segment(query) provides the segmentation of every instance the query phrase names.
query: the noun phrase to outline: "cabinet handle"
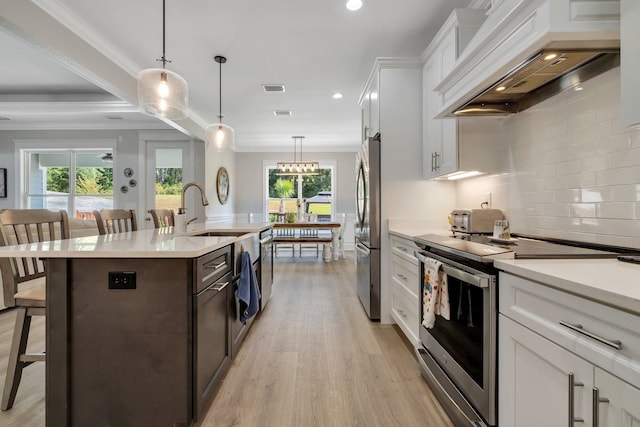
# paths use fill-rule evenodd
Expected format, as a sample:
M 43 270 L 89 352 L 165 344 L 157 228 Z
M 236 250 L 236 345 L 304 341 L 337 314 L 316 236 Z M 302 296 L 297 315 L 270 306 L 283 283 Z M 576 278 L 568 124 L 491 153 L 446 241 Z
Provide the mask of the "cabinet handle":
M 408 249 L 405 247 L 397 246 L 396 248 L 401 251 L 407 253 Z
M 586 336 L 606 345 L 618 350 L 622 350 L 622 342 L 619 340 L 609 340 L 601 337 L 595 334 L 584 329 L 581 324 L 572 324 L 564 321 L 560 321 L 559 324 L 576 332 Z
M 575 418 L 575 412 L 574 397 L 575 399 L 574 388 L 577 387 L 581 387 L 584 385 L 583 383 L 575 382 L 575 378 L 573 373 L 568 373 L 568 402 L 569 406 L 568 415 L 569 427 L 573 427 L 576 422 L 584 423 L 584 419 L 580 418 Z
M 440 155 L 436 152 L 434 153 L 435 163 L 434 170 L 438 170 L 439 169 L 438 160 L 438 159 Z
M 403 281 L 407 281 L 407 277 L 399 273 L 398 272 L 398 277 L 402 279 Z
M 433 152 L 432 154 L 431 161 L 431 171 L 435 171 L 435 154 L 437 153 Z
M 599 427 L 599 403 L 608 403 L 610 402 L 608 398 L 601 398 L 599 395 L 599 388 L 594 387 L 592 391 L 592 423 L 593 427 Z

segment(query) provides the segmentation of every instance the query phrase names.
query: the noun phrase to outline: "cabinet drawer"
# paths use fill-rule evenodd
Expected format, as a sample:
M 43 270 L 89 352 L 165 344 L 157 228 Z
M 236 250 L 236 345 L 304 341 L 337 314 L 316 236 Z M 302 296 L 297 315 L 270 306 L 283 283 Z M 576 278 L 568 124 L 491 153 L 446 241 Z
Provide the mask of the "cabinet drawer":
M 636 386 L 640 385 L 640 317 L 613 308 L 590 300 L 551 288 L 542 284 L 505 273 L 500 273 L 499 288 L 499 308 L 500 312 L 565 348 L 585 358 L 598 366 L 602 366 L 614 374 L 631 382 Z
M 392 301 L 392 315 L 398 325 L 402 330 L 412 344 L 416 345 L 419 341 L 419 337 L 418 302 L 411 297 L 412 296 L 407 297 L 404 287 L 394 279 L 392 282 L 391 297 Z
M 418 261 L 414 254 L 415 250 L 419 249 L 417 245 L 411 240 L 396 236 L 392 234 L 390 237 L 392 253 L 401 257 L 408 261 L 417 266 L 418 265 Z
M 195 270 L 194 293 L 198 293 L 214 282 L 228 272 L 232 271 L 232 263 L 231 259 L 232 249 L 232 245 L 227 246 L 200 257 L 195 260 Z
M 418 297 L 420 285 L 419 280 L 419 273 L 418 266 L 412 264 L 399 256 L 392 255 L 392 277 L 399 283 L 403 285 L 410 294 L 417 298 Z

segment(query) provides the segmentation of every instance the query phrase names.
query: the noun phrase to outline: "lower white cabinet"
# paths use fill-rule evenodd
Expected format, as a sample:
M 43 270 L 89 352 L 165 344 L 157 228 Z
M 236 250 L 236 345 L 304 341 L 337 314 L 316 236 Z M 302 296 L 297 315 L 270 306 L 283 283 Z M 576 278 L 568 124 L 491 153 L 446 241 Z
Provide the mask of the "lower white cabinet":
M 573 410 L 573 419 L 581 419 L 585 422 L 578 425 L 592 426 L 589 412 L 591 396 L 590 392 L 593 387 L 593 365 L 508 318 L 500 314 L 499 319 L 499 376 L 498 380 L 499 400 L 499 425 L 518 427 L 568 426 L 570 410 Z
M 415 345 L 419 344 L 419 264 L 412 252 L 417 248 L 414 242 L 408 239 L 391 234 L 390 238 L 391 246 L 391 275 L 390 279 L 391 287 L 391 315 L 411 343 Z
M 618 427 L 640 427 L 640 358 L 637 353 L 640 346 L 640 317 L 548 287 L 542 284 L 505 273 L 500 273 L 499 354 L 499 384 L 498 425 L 518 427 L 551 426 Z

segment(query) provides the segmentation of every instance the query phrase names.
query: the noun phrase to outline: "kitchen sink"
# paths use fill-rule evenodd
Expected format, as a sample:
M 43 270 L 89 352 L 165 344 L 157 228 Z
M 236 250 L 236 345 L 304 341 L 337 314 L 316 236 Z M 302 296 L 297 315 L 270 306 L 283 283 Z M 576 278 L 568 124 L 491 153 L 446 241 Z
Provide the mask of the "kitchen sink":
M 217 231 L 213 231 L 205 232 L 197 234 L 190 235 L 190 237 L 203 236 L 207 237 L 207 236 L 211 237 L 212 236 L 229 236 L 236 237 L 241 236 L 246 234 L 250 234 L 247 232 L 243 232 L 231 230 L 219 230 Z

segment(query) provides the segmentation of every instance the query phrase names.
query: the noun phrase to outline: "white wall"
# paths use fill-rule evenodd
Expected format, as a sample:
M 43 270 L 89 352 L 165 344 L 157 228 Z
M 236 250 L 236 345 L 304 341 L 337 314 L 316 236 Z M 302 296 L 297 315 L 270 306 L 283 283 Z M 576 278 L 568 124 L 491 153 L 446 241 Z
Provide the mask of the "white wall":
M 620 69 L 616 68 L 584 83 L 582 91 L 567 91 L 503 121 L 501 136 L 502 149 L 500 158 L 503 174 L 457 182 L 457 205 L 464 208 L 473 204 L 479 193 L 491 191 L 494 206 L 504 210 L 514 232 L 582 241 L 640 248 L 640 129 L 626 128 L 620 124 Z
M 206 208 L 206 216 L 208 219 L 224 217 L 234 214 L 236 212 L 235 207 L 238 193 L 235 187 L 238 180 L 235 158 L 233 151 L 227 151 L 219 152 L 204 143 L 204 183 L 206 194 L 210 204 Z M 225 204 L 221 204 L 218 198 L 217 191 L 217 177 L 218 171 L 221 167 L 225 167 L 229 175 L 230 182 L 228 199 Z

